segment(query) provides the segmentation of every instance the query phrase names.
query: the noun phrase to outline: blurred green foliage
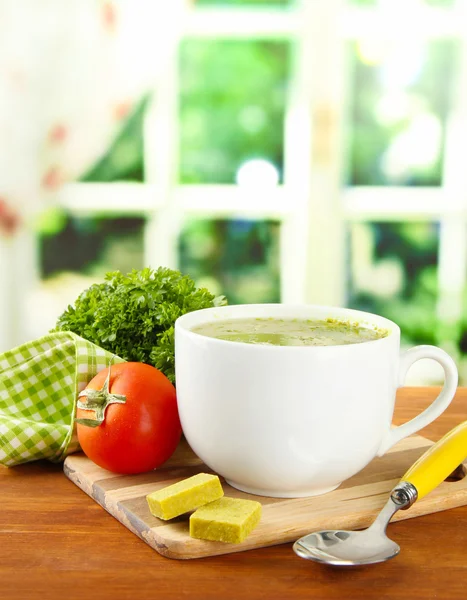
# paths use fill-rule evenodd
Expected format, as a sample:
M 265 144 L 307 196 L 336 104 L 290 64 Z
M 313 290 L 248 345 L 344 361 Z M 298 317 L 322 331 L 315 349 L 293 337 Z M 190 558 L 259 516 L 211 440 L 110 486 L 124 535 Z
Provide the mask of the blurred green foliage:
M 236 172 L 243 162 L 251 158 L 260 157 L 271 161 L 281 173 L 283 164 L 283 129 L 290 49 L 289 43 L 245 40 L 187 40 L 181 44 L 180 62 L 180 182 L 185 183 L 234 183 Z
M 452 40 L 435 40 L 425 44 L 421 42 L 415 50 L 420 53 L 419 73 L 413 73 L 413 81 L 404 86 L 403 82 L 384 87 L 383 70 L 398 67 L 386 65 L 383 59 L 367 65 L 359 56 L 357 43 L 349 43 L 348 56 L 353 91 L 350 97 L 349 111 L 350 119 L 349 127 L 350 135 L 348 178 L 351 185 L 441 185 L 443 138 L 440 145 L 439 153 L 434 162 L 401 165 L 401 172 L 392 174 L 384 170 L 384 157 L 398 136 L 407 132 L 417 117 L 434 118 L 444 127 L 451 99 L 451 87 L 454 82 L 458 45 Z M 407 154 L 426 153 L 426 145 L 431 143 L 426 131 L 424 139 L 420 134 L 418 144 L 408 148 Z M 402 104 L 399 108 L 395 106 L 396 102 Z M 383 110 L 388 114 L 383 118 Z
M 111 182 L 119 180 L 132 181 L 144 181 L 143 152 L 143 124 L 145 111 L 150 97 L 145 97 L 134 107 L 129 116 L 124 122 L 114 141 L 99 160 L 79 179 L 83 182 Z
M 180 270 L 189 274 L 199 283 L 207 286 L 215 294 L 224 294 L 228 299 L 230 304 L 245 303 L 280 302 L 279 243 L 279 224 L 271 221 L 227 220 L 204 220 L 191 219 L 186 221 L 180 241 Z
M 401 285 L 391 293 L 385 295 L 377 294 L 380 290 L 359 290 L 354 282 L 359 280 L 358 273 L 352 273 L 349 292 L 349 306 L 383 315 L 399 324 L 404 341 L 408 343 L 418 343 L 435 344 L 439 333 L 436 316 L 437 278 L 438 225 L 430 223 L 412 223 L 369 223 L 365 225 L 370 231 L 373 242 L 368 263 L 354 265 L 355 270 L 368 269 L 368 279 L 375 281 L 375 273 L 383 261 L 392 260 L 401 267 Z
M 42 276 L 46 278 L 56 275 L 63 271 L 74 271 L 100 279 L 109 271 L 119 270 L 126 273 L 134 269 L 140 269 L 144 267 L 143 234 L 145 219 L 141 217 L 97 217 L 79 218 L 63 213 L 61 217 L 61 229 L 52 235 L 46 230 L 39 236 L 40 246 Z
M 438 248 L 439 225 L 435 223 L 411 223 L 368 223 L 364 225 L 371 234 L 373 241 L 369 265 L 366 261 L 352 265 L 349 289 L 349 306 L 382 315 L 394 321 L 400 326 L 402 343 L 408 346 L 416 344 L 443 345 L 457 362 L 461 384 L 465 384 L 467 377 L 467 290 L 464 290 L 461 319 L 449 320 L 440 319 L 437 314 L 438 286 L 437 254 Z M 375 275 L 384 262 L 392 259 L 400 266 L 403 275 L 401 285 L 389 295 L 380 295 Z M 362 280 L 357 271 L 364 271 L 368 266 L 373 288 L 363 290 L 355 283 Z

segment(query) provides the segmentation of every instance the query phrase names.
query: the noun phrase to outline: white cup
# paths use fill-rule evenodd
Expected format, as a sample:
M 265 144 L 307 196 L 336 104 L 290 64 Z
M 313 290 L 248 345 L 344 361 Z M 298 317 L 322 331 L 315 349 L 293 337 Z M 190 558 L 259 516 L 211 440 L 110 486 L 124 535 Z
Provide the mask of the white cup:
M 399 440 L 416 432 L 437 418 L 449 405 L 456 391 L 458 378 L 455 363 L 443 350 L 433 346 L 418 346 L 400 354 L 400 330 L 396 324 L 382 317 L 354 310 L 310 305 L 259 304 L 227 306 L 194 311 L 179 318 L 175 325 L 175 354 L 177 399 L 183 431 L 192 449 L 208 466 L 236 488 L 253 494 L 277 497 L 305 497 L 329 492 L 365 467 L 374 457 L 382 455 Z M 257 345 L 211 338 L 191 331 L 193 327 L 216 320 L 265 317 L 316 319 L 334 318 L 382 328 L 388 331 L 387 337 L 356 344 L 329 346 L 285 346 Z M 392 426 L 396 390 L 403 385 L 406 373 L 413 363 L 422 358 L 432 358 L 444 368 L 445 386 L 432 404 L 418 416 L 398 427 Z

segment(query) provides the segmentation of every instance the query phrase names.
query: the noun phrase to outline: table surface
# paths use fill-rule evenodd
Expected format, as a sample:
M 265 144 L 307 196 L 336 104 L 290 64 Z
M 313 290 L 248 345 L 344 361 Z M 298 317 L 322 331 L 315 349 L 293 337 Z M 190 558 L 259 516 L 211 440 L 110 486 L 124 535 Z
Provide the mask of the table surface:
M 41 461 L 10 469 L 0 467 L 0 597 L 4 600 L 35 599 L 54 600 L 59 598 L 87 600 L 108 599 L 189 598 L 206 600 L 237 599 L 337 598 L 341 600 L 353 598 L 438 599 L 447 600 L 467 597 L 467 506 L 390 524 L 388 533 L 401 547 L 400 555 L 386 563 L 351 569 L 336 569 L 300 559 L 293 553 L 291 543 L 217 557 L 186 561 L 177 561 L 162 557 L 118 522 L 63 475 L 62 466 Z M 438 439 L 453 426 L 467 418 L 467 388 L 459 388 L 455 398 L 446 412 L 420 433 L 433 440 Z M 437 394 L 438 388 L 407 388 L 399 390 L 394 421 L 399 424 L 421 411 Z

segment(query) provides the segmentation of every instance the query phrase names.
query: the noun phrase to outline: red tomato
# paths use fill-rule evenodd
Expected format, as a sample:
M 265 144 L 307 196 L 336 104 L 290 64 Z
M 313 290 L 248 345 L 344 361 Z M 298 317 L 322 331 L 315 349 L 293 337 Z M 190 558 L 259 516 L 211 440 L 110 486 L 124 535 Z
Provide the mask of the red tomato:
M 106 379 L 110 395 L 122 395 L 125 399 L 124 403 L 110 403 L 105 410 L 103 422 L 94 427 L 78 423 L 77 428 L 79 442 L 84 453 L 96 464 L 108 470 L 123 474 L 139 473 L 152 470 L 166 461 L 173 453 L 181 436 L 181 427 L 178 412 L 175 388 L 165 375 L 154 367 L 143 363 L 127 362 L 110 366 L 110 379 L 108 367 L 102 371 L 90 381 L 84 393 L 89 395 L 89 390 L 102 390 L 101 398 L 96 399 L 99 404 L 105 394 Z M 92 420 L 99 414 L 93 410 L 87 410 L 77 407 L 77 419 Z M 93 402 L 91 397 L 83 397 L 81 393 L 79 400 L 81 405 L 90 407 Z

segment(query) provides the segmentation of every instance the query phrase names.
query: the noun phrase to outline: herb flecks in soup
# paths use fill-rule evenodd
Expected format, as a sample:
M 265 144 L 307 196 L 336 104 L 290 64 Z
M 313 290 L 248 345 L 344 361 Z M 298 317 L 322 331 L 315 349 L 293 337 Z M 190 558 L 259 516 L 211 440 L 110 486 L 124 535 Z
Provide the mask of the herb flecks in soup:
M 229 341 L 278 346 L 328 346 L 354 344 L 380 339 L 388 335 L 388 331 L 368 326 L 364 326 L 357 323 L 344 322 L 335 319 L 317 320 L 269 318 L 237 318 L 237 319 L 214 321 L 193 327 L 192 331 L 202 335 Z

